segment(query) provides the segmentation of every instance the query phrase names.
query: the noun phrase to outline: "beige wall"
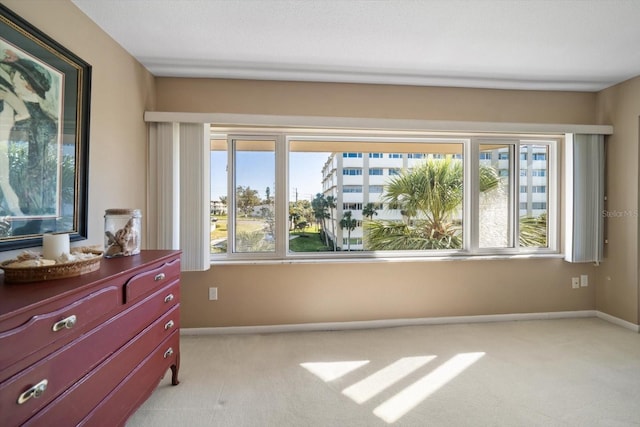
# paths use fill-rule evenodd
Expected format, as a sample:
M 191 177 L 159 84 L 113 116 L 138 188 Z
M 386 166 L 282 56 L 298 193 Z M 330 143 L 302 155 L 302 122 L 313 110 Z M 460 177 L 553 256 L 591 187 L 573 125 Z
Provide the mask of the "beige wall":
M 595 119 L 595 93 L 565 92 L 519 91 L 403 86 L 282 82 L 239 80 L 159 78 L 157 84 L 157 111 L 187 112 L 333 116 L 342 117 L 389 118 L 439 120 L 568 123 L 593 124 Z
M 571 277 L 584 273 L 595 279 L 596 269 L 589 264 L 571 265 L 559 259 L 509 261 L 454 261 L 248 265 L 214 265 L 209 272 L 183 274 L 183 327 L 200 327 L 260 325 L 424 317 L 584 310 L 595 309 L 595 286 L 575 290 L 571 289 Z M 157 109 L 163 111 L 208 112 L 448 120 L 568 123 L 595 123 L 595 93 L 514 91 L 372 85 L 163 78 L 157 78 Z M 209 286 L 218 286 L 219 301 L 207 301 Z
M 68 0 L 3 0 L 3 4 L 81 58 L 92 65 L 89 181 L 88 240 L 78 243 L 84 245 L 103 244 L 104 212 L 106 208 L 131 207 L 145 209 L 146 195 L 146 128 L 143 118 L 144 110 L 154 108 L 155 90 L 153 76 Z M 10 258 L 14 253 L 0 253 L 0 258 Z
M 213 266 L 209 272 L 183 274 L 182 299 L 182 326 L 190 327 L 267 325 L 411 318 L 583 310 L 595 309 L 594 287 L 571 290 L 570 278 L 579 274 L 593 274 L 593 267 L 568 264 L 558 259 L 548 260 L 486 261 L 457 261 L 427 262 L 300 264 L 245 266 Z M 207 288 L 213 285 L 218 287 L 219 301 L 207 301 Z
M 405 118 L 444 120 L 577 123 L 612 123 L 617 128 L 608 152 L 612 158 L 609 173 L 610 209 L 636 209 L 638 164 L 637 136 L 640 86 L 636 80 L 602 93 L 535 92 L 372 85 L 155 78 L 67 0 L 4 0 L 4 4 L 93 65 L 90 166 L 89 239 L 82 244 L 101 244 L 103 213 L 109 207 L 145 207 L 146 132 L 142 117 L 144 110 Z M 184 327 L 259 325 L 442 316 L 599 309 L 637 324 L 638 320 L 637 261 L 637 219 L 608 220 L 610 242 L 604 266 L 570 265 L 559 259 L 503 261 L 456 261 L 250 265 L 215 265 L 209 272 L 184 274 L 182 291 Z M 572 291 L 569 278 L 579 274 L 590 274 L 593 286 Z M 207 287 L 218 286 L 219 301 L 207 301 Z M 1 259 L 13 256 L 3 252 Z
M 599 269 L 597 291 L 597 306 L 599 310 L 634 323 L 639 324 L 638 261 L 638 174 L 639 155 L 638 146 L 639 138 L 640 94 L 640 76 L 607 89 L 597 94 L 598 122 L 614 125 L 614 134 L 608 138 L 607 149 L 607 194 L 608 198 L 606 209 L 613 214 L 606 219 L 606 236 L 609 242 L 605 247 L 605 261 Z

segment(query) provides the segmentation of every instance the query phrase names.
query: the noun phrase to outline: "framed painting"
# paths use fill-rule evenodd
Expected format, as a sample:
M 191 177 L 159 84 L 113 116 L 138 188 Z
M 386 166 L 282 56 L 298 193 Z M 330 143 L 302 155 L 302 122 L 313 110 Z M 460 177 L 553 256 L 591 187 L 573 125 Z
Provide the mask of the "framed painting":
M 91 66 L 4 6 L 0 4 L 0 251 L 11 250 L 41 245 L 44 233 L 69 233 L 71 241 L 87 239 L 89 119 Z

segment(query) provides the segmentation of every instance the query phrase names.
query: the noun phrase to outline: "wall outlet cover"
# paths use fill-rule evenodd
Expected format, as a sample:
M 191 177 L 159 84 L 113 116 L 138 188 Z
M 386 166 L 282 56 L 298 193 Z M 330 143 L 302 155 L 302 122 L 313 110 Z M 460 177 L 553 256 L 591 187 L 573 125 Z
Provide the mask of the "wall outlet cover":
M 580 278 L 580 285 L 583 287 L 587 287 L 588 285 L 588 275 L 581 275 Z

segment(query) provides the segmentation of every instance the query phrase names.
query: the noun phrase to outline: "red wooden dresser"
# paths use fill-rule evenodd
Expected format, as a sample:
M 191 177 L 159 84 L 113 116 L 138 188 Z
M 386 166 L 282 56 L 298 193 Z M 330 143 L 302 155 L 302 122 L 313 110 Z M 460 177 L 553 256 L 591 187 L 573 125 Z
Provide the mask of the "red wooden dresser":
M 7 284 L 0 273 L 0 426 L 33 426 L 123 426 L 127 419 L 150 395 L 168 370 L 172 370 L 172 384 L 178 384 L 179 355 L 180 251 L 152 250 L 128 257 L 101 259 L 100 270 L 72 278 L 21 284 Z

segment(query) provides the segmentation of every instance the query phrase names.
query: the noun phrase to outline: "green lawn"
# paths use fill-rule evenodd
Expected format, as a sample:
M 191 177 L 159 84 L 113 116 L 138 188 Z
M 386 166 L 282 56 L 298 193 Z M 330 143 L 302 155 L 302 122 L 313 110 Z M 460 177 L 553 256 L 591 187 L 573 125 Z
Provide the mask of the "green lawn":
M 227 231 L 228 227 L 227 220 L 227 216 L 216 216 L 217 220 L 215 223 L 216 229 L 211 232 L 211 240 L 225 238 L 227 237 Z
M 289 241 L 289 247 L 292 252 L 319 252 L 330 251 L 331 249 L 327 247 L 321 239 L 319 232 L 305 232 L 304 235 L 297 233 L 292 233 L 292 237 L 296 235 L 299 237 L 294 238 Z
M 291 236 L 298 236 L 290 240 L 289 244 L 291 252 L 318 252 L 331 251 L 331 248 L 326 247 L 320 237 L 320 233 L 316 230 L 315 226 L 311 226 L 305 229 L 303 233 L 299 231 L 291 232 Z M 242 232 L 248 232 L 260 230 L 264 227 L 264 219 L 241 218 L 238 222 L 237 227 L 237 231 Z M 216 229 L 211 232 L 211 240 L 226 239 L 228 236 L 228 221 L 227 216 L 216 216 Z M 214 248 L 213 252 L 220 252 L 220 249 L 216 250 Z
M 236 227 L 237 232 L 250 232 L 264 229 L 265 224 L 264 219 L 256 218 L 239 218 Z M 215 223 L 216 229 L 211 232 L 211 238 L 212 240 L 216 239 L 227 238 L 228 232 L 228 220 L 227 216 L 216 216 L 217 220 Z

